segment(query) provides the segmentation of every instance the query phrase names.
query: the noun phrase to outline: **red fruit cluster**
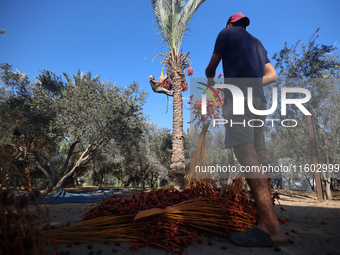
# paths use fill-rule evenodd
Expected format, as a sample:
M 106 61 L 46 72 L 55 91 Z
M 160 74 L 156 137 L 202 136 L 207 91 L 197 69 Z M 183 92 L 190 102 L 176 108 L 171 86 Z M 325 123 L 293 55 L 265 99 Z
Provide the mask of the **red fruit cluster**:
M 167 79 L 163 82 L 164 83 L 159 86 L 163 88 L 164 88 L 170 91 L 174 88 L 173 87 L 169 79 Z M 182 83 L 182 91 L 187 91 L 188 89 L 189 88 L 185 78 L 183 78 Z
M 272 201 L 274 205 L 276 200 L 277 202 L 279 198 L 280 200 L 280 197 L 278 193 L 276 192 L 274 192 L 272 196 Z
M 137 195 L 133 195 L 130 197 L 124 198 L 121 194 L 117 194 L 110 197 L 104 199 L 97 204 L 87 212 L 86 212 L 82 220 L 87 220 L 103 216 L 112 215 L 135 215 L 140 211 L 155 208 L 163 208 L 186 201 L 192 199 L 199 197 L 209 197 L 221 191 L 219 188 L 210 188 L 203 184 L 197 184 L 196 186 L 190 189 L 186 189 L 182 191 L 174 190 L 165 190 L 159 189 L 155 191 L 147 192 L 142 192 Z
M 278 217 L 279 224 L 285 224 L 288 220 L 289 222 L 288 218 L 283 218 L 285 219 L 279 218 Z
M 220 119 L 222 111 L 222 107 L 219 103 L 215 104 L 215 103 L 211 97 L 208 97 L 206 103 L 207 110 L 207 114 L 206 115 L 202 115 L 202 104 L 201 99 L 194 100 L 192 94 L 188 103 L 188 104 L 192 105 L 191 107 L 193 116 L 190 121 L 189 124 L 194 123 L 196 128 L 203 127 L 203 126 L 208 120 L 213 119 Z M 218 124 L 215 125 L 218 126 Z
M 172 191 L 159 189 L 155 191 L 147 192 L 141 192 L 140 194 L 125 198 L 117 194 L 103 200 L 85 214 L 83 219 L 87 220 L 103 216 L 112 215 L 129 215 L 134 216 L 140 211 L 155 208 L 164 208 L 168 206 L 175 206 L 181 202 L 190 201 L 200 198 L 205 198 L 209 201 L 219 205 L 224 208 L 230 208 L 220 215 L 220 217 L 234 217 L 235 221 L 229 222 L 230 226 L 242 228 L 242 222 L 237 220 L 240 215 L 250 215 L 254 216 L 255 212 L 253 203 L 246 199 L 245 191 L 237 193 L 231 189 L 222 190 L 216 187 L 209 187 L 203 184 L 196 184 L 195 187 L 181 191 L 175 190 Z M 136 228 L 140 230 L 136 236 L 140 241 L 130 246 L 130 249 L 137 250 L 146 245 L 151 246 L 162 247 L 175 254 L 183 254 L 184 248 L 195 242 L 203 243 L 203 234 L 185 224 L 182 220 L 176 220 L 170 217 L 163 217 L 156 215 L 138 221 L 134 223 Z M 222 231 L 228 234 L 233 232 L 223 227 Z
M 192 68 L 190 65 L 187 71 L 187 75 L 190 76 L 194 74 L 192 73 L 194 73 Z
M 182 80 L 182 91 L 187 91 L 188 89 L 189 88 L 187 83 L 185 79 L 183 82 Z
M 171 89 L 172 91 L 172 85 L 169 79 L 167 79 L 163 82 L 164 83 L 159 86 L 162 87 L 170 91 Z

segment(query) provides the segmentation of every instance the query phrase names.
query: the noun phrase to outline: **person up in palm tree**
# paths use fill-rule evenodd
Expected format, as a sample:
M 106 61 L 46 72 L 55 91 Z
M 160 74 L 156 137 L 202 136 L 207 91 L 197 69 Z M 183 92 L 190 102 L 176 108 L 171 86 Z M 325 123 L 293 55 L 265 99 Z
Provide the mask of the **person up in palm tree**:
M 151 85 L 153 91 L 157 93 L 161 93 L 165 94 L 169 96 L 173 96 L 173 92 L 170 91 L 160 86 L 166 83 L 165 82 L 168 80 L 168 76 L 165 80 L 161 81 L 156 81 L 154 76 L 152 75 L 149 76 L 150 81 L 150 85 Z

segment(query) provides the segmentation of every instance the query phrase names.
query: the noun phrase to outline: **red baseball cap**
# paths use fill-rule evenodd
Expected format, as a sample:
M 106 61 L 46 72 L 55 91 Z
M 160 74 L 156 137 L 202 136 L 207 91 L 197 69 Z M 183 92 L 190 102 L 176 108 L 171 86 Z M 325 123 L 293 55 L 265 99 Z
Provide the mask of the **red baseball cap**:
M 241 13 L 237 13 L 233 15 L 228 19 L 227 24 L 228 25 L 230 23 L 234 23 L 242 19 L 246 20 L 245 21 L 246 26 L 247 26 L 251 23 L 250 22 L 249 18 L 245 16 L 240 12 Z

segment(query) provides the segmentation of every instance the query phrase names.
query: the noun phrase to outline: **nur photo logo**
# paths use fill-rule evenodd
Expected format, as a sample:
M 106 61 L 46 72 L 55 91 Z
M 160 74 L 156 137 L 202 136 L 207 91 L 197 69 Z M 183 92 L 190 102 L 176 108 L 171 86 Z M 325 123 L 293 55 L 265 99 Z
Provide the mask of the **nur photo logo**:
M 206 115 L 207 113 L 207 98 L 206 94 L 203 93 L 201 97 L 202 102 L 202 106 L 201 111 L 202 115 Z M 215 89 L 211 86 L 202 82 L 196 82 L 198 83 L 205 86 L 213 92 L 218 99 L 220 103 L 220 105 L 223 105 L 222 101 L 219 95 Z M 211 93 L 211 92 L 206 89 L 198 87 L 197 88 L 202 90 L 208 94 L 209 94 L 212 99 L 214 102 L 217 107 L 217 103 L 216 100 L 212 94 Z
M 307 88 L 283 86 L 279 87 L 271 87 L 269 92 L 271 92 L 267 102 L 268 106 L 265 110 L 260 110 L 255 108 L 253 102 L 253 96 L 256 96 L 256 92 L 253 87 L 239 88 L 241 87 L 231 84 L 226 84 L 216 83 L 213 87 L 203 82 L 197 81 L 195 82 L 202 85 L 205 87 L 195 87 L 202 91 L 199 96 L 201 102 L 200 106 L 201 106 L 200 112 L 202 116 L 211 116 L 207 109 L 208 105 L 207 95 L 210 95 L 212 101 L 216 107 L 223 106 L 223 97 L 218 93 L 219 89 L 224 91 L 224 96 L 228 92 L 232 101 L 232 116 L 241 116 L 245 114 L 245 111 L 251 112 L 255 116 L 259 116 L 259 118 L 256 117 L 250 120 L 241 122 L 233 122 L 233 118 L 225 119 L 221 116 L 217 116 L 211 117 L 213 127 L 226 124 L 231 126 L 235 125 L 239 125 L 255 127 L 260 127 L 268 123 L 272 128 L 276 122 L 280 123 L 282 127 L 294 127 L 298 125 L 298 121 L 294 118 L 289 118 L 288 109 L 290 107 L 300 112 L 306 116 L 312 115 L 305 105 L 311 100 L 311 93 Z M 261 121 L 260 116 L 268 116 L 275 113 L 275 119 L 267 118 Z M 277 117 L 279 116 L 286 117 L 285 119 Z

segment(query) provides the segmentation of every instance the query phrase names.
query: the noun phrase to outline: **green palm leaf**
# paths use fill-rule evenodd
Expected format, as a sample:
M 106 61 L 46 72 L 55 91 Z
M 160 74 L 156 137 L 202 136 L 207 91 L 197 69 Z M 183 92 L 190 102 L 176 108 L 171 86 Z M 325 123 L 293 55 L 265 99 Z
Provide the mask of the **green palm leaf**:
M 185 32 L 187 31 L 189 22 L 195 12 L 198 8 L 206 0 L 189 0 L 186 4 L 184 0 L 152 0 L 152 5 L 153 11 L 156 16 L 156 21 L 157 29 L 159 32 L 159 36 L 167 43 L 170 50 L 171 51 L 175 50 L 177 54 L 178 54 Z

